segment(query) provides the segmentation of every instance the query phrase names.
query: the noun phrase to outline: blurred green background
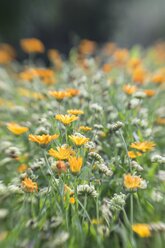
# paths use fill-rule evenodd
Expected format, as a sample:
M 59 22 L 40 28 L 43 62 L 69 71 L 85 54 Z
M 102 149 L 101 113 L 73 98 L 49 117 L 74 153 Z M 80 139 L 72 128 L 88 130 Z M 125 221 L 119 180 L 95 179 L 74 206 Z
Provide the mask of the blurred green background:
M 148 45 L 159 39 L 165 38 L 165 0 L 0 0 L 0 42 L 8 42 L 17 47 L 19 39 L 26 37 L 39 37 L 45 44 L 49 48 L 55 47 L 65 53 L 80 39 L 87 38 L 102 43 L 110 40 L 118 43 L 122 46 L 130 46 L 137 43 L 144 45 Z

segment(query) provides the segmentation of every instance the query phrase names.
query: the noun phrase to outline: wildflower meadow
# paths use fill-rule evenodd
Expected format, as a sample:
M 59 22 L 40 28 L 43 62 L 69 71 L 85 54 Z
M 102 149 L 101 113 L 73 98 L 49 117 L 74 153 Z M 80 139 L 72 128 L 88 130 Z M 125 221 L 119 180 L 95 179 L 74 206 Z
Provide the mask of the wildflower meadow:
M 20 40 L 20 49 L 25 56 L 24 61 L 17 60 L 17 51 L 8 44 L 0 44 L 0 216 L 0 248 L 52 248 L 56 247 L 73 248 L 104 248 L 163 248 L 165 244 L 165 164 L 164 148 L 165 142 L 164 134 L 165 116 L 164 96 L 165 88 L 165 43 L 161 42 L 145 49 L 139 46 L 135 46 L 129 49 L 120 48 L 114 43 L 108 43 L 102 46 L 88 40 L 82 40 L 78 46 L 71 49 L 67 58 L 53 48 L 48 50 L 41 41 L 35 38 Z

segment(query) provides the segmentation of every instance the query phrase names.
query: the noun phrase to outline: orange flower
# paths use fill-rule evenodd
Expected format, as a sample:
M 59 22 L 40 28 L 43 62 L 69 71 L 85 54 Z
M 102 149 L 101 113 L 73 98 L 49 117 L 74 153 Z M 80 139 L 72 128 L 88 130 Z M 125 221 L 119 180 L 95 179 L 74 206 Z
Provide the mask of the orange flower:
M 61 57 L 59 53 L 56 49 L 49 49 L 48 52 L 48 57 L 55 65 L 57 69 L 61 69 L 62 65 L 62 61 Z
M 128 151 L 128 156 L 132 159 L 133 159 L 139 156 L 142 156 L 142 153 L 138 152 L 130 151 Z
M 105 64 L 104 64 L 102 68 L 103 72 L 108 73 L 112 70 L 112 65 L 111 65 L 107 63 Z
M 61 122 L 65 125 L 68 125 L 78 119 L 78 117 L 74 115 L 67 115 L 57 114 L 55 117 L 55 119 Z
M 70 167 L 71 172 L 76 173 L 80 172 L 83 162 L 83 161 L 82 157 L 70 157 L 68 160 Z
M 142 142 L 136 142 L 131 144 L 130 147 L 133 148 L 134 148 L 143 152 L 149 151 L 154 149 L 152 148 L 154 148 L 156 144 L 154 142 L 150 141 L 144 141 Z
M 80 53 L 84 54 L 88 54 L 86 55 L 93 53 L 96 47 L 96 43 L 92 41 L 84 39 L 84 40 L 81 41 L 79 47 L 79 49 Z
M 74 197 L 70 197 L 69 203 L 70 202 L 71 204 L 75 204 L 76 201 Z
M 160 117 L 156 119 L 156 123 L 160 125 L 165 125 L 165 118 L 162 118 Z
M 91 127 L 85 126 L 80 126 L 79 129 L 81 131 L 91 131 L 93 129 Z
M 50 135 L 44 135 L 46 134 L 40 135 L 36 135 L 30 134 L 29 136 L 29 140 L 33 142 L 35 142 L 41 144 L 47 144 L 53 140 L 57 139 L 59 136 L 58 134 Z
M 43 53 L 45 49 L 43 44 L 39 39 L 33 38 L 29 38 L 27 39 L 23 39 L 20 41 L 20 45 L 23 51 L 27 53 Z
M 124 186 L 128 189 L 134 189 L 141 188 L 142 179 L 138 176 L 133 176 L 130 174 L 126 174 L 128 175 L 124 175 Z
M 123 86 L 123 90 L 126 94 L 131 95 L 137 91 L 137 87 L 136 86 L 132 86 L 132 85 L 127 84 Z
M 70 88 L 66 90 L 70 97 L 72 97 L 78 95 L 80 92 L 78 89 Z
M 89 140 L 90 139 L 85 137 L 85 136 L 71 135 L 69 137 L 73 143 L 77 145 L 78 146 L 80 146 L 87 143 Z
M 136 233 L 141 237 L 143 238 L 150 237 L 151 235 L 151 233 L 150 228 L 148 224 L 143 224 L 143 223 L 141 224 L 140 223 L 132 225 L 132 230 Z
M 145 92 L 144 93 L 148 96 L 150 97 L 155 95 L 156 94 L 155 90 L 151 90 L 147 89 L 143 91 Z
M 143 67 L 139 66 L 140 67 L 136 67 L 133 72 L 132 74 L 132 78 L 134 82 L 141 84 L 143 84 L 146 78 L 146 72 Z
M 22 182 L 22 187 L 23 187 L 25 191 L 33 193 L 32 192 L 38 191 L 38 187 L 37 183 L 32 181 L 31 179 L 26 177 Z
M 126 62 L 127 61 L 129 56 L 128 51 L 127 49 L 117 49 L 114 53 L 113 55 L 115 62 L 119 63 L 117 64 L 122 64 Z
M 70 156 L 74 154 L 74 152 L 71 148 L 66 146 L 67 145 L 64 145 L 60 147 L 57 147 L 57 150 L 54 150 L 52 147 L 49 151 L 49 155 L 53 156 L 54 157 L 59 160 L 65 160 L 69 159 Z
M 84 114 L 84 111 L 77 109 L 71 109 L 66 111 L 68 112 L 66 113 L 73 115 L 79 115 Z
M 25 164 L 21 164 L 17 169 L 18 172 L 21 173 L 25 172 L 27 170 L 28 166 Z
M 66 91 L 51 91 L 50 90 L 49 95 L 55 97 L 56 99 L 56 100 L 60 101 L 64 99 L 65 98 L 70 97 L 70 94 Z
M 29 129 L 29 128 L 22 126 L 16 123 L 8 123 L 7 126 L 8 129 L 13 133 L 17 135 L 20 135 L 28 131 Z

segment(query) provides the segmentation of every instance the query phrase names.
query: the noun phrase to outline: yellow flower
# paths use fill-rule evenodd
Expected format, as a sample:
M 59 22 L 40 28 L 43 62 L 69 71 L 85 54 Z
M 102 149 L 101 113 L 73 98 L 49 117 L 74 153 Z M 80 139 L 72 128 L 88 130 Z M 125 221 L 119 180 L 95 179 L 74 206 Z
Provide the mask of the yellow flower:
M 69 203 L 70 202 L 71 204 L 75 204 L 75 198 L 74 197 L 70 197 Z
M 81 157 L 70 157 L 68 160 L 70 167 L 71 172 L 76 173 L 80 172 L 82 165 L 83 161 Z
M 8 129 L 13 133 L 17 135 L 20 135 L 28 131 L 29 129 L 29 128 L 22 126 L 16 123 L 8 123 L 7 126 Z
M 71 109 L 66 111 L 68 112 L 66 113 L 73 115 L 79 115 L 84 114 L 84 111 L 76 109 Z
M 91 127 L 85 126 L 80 126 L 79 129 L 81 131 L 91 131 L 93 129 Z
M 124 175 L 124 186 L 128 189 L 134 189 L 141 188 L 142 179 L 138 176 L 132 176 L 131 174 L 128 174 Z
M 27 53 L 43 53 L 45 49 L 43 44 L 39 39 L 33 38 L 29 38 L 27 39 L 23 39 L 20 41 L 20 45 L 23 51 Z
M 68 125 L 74 121 L 78 119 L 78 117 L 74 115 L 67 115 L 57 114 L 55 117 L 55 119 L 61 122 L 65 125 Z
M 127 84 L 123 86 L 123 90 L 126 94 L 131 95 L 137 91 L 137 87 L 133 85 L 131 85 Z
M 57 147 L 57 150 L 54 150 L 52 147 L 49 151 L 49 155 L 53 156 L 54 157 L 59 160 L 65 160 L 70 159 L 68 158 L 72 155 L 74 155 L 74 151 L 69 147 L 68 147 L 65 145 L 64 145 L 60 147 Z
M 85 137 L 85 136 L 71 135 L 69 137 L 73 143 L 77 145 L 78 146 L 80 146 L 87 143 L 89 140 L 90 139 Z
M 72 97 L 78 95 L 80 92 L 78 89 L 70 88 L 66 90 L 70 97 Z
M 136 142 L 131 144 L 130 147 L 133 148 L 134 148 L 143 152 L 149 151 L 153 149 L 154 148 L 156 144 L 154 142 L 150 141 L 144 141 L 142 142 Z
M 33 192 L 38 191 L 38 187 L 37 183 L 32 181 L 31 179 L 26 177 L 22 182 L 22 187 L 23 187 L 25 191 L 29 192 Z
M 57 101 L 58 100 L 60 101 L 67 97 L 70 97 L 70 94 L 66 91 L 51 91 L 50 90 L 49 95 L 55 97 Z
M 130 151 L 128 151 L 128 156 L 133 159 L 139 156 L 142 156 L 142 153 L 138 152 Z
M 21 173 L 25 172 L 27 170 L 28 166 L 25 164 L 21 164 L 17 169 L 18 172 Z
M 139 235 L 139 236 L 143 238 L 148 237 L 149 237 L 151 236 L 151 232 L 148 224 L 139 224 L 141 223 L 132 225 L 132 230 Z
M 40 135 L 34 135 L 30 134 L 29 136 L 29 140 L 33 142 L 35 142 L 41 144 L 47 144 L 53 140 L 57 139 L 59 136 L 58 134 L 50 135 L 44 135 L 46 134 Z

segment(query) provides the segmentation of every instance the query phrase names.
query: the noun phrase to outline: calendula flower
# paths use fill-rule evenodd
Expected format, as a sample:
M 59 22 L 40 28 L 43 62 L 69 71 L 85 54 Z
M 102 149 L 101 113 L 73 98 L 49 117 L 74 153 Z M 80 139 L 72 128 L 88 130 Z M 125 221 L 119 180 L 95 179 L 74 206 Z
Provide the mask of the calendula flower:
M 50 90 L 49 95 L 55 97 L 56 99 L 56 100 L 60 101 L 70 96 L 70 94 L 66 91 L 51 91 Z
M 43 44 L 39 39 L 33 38 L 29 38 L 27 39 L 23 39 L 20 41 L 20 45 L 23 51 L 27 53 L 43 53 L 45 49 Z
M 33 193 L 31 192 L 35 192 L 38 191 L 38 187 L 37 183 L 32 181 L 30 178 L 26 177 L 22 182 L 22 187 L 23 187 L 25 191 Z
M 69 109 L 71 110 L 67 110 L 67 113 L 71 115 L 80 115 L 84 114 L 84 111 L 77 109 Z
M 47 144 L 51 142 L 51 141 L 56 139 L 60 136 L 58 134 L 50 135 L 46 134 L 48 135 L 42 134 L 44 135 L 36 135 L 30 134 L 29 136 L 29 140 L 33 142 L 35 142 L 39 144 Z
M 78 95 L 79 95 L 80 91 L 78 89 L 70 88 L 68 89 L 66 89 L 66 91 L 69 95 L 71 97 Z
M 151 90 L 147 89 L 143 91 L 148 97 L 151 97 L 155 95 L 156 94 L 155 90 Z
M 79 47 L 79 49 L 80 53 L 88 55 L 89 54 L 93 53 L 96 47 L 96 43 L 95 42 L 90 40 L 85 39 L 81 41 Z
M 163 118 L 160 117 L 156 119 L 156 123 L 160 125 L 165 125 L 165 118 L 161 117 Z
M 78 117 L 74 115 L 67 115 L 57 114 L 55 117 L 55 119 L 61 122 L 65 125 L 68 125 L 78 119 Z
M 57 150 L 54 150 L 52 147 L 49 151 L 49 155 L 53 156 L 54 157 L 59 160 L 65 160 L 69 159 L 72 154 L 73 156 L 75 152 L 69 147 L 68 147 L 65 145 L 64 145 L 60 147 L 57 147 Z
M 140 223 L 132 225 L 132 230 L 136 233 L 141 237 L 143 238 L 150 237 L 151 235 L 150 226 L 147 224 Z
M 75 204 L 76 201 L 74 197 L 70 197 L 69 201 L 71 204 Z
M 56 162 L 56 168 L 59 174 L 63 173 L 61 172 L 66 172 L 67 171 L 67 167 L 64 161 L 60 161 L 60 160 Z
M 142 184 L 143 180 L 139 177 L 141 176 L 132 176 L 131 174 L 127 174 L 125 175 L 124 176 L 124 186 L 128 189 L 134 189 L 141 188 L 142 186 Z
M 25 164 L 21 164 L 17 169 L 18 172 L 21 173 L 25 172 L 27 170 L 28 166 Z
M 20 125 L 16 123 L 8 123 L 7 126 L 8 129 L 13 133 L 17 135 L 20 135 L 28 131 L 29 129 L 30 128 L 26 127 Z
M 139 156 L 142 156 L 142 153 L 138 152 L 130 151 L 128 151 L 128 156 L 133 159 Z
M 76 173 L 80 172 L 83 162 L 83 161 L 82 157 L 75 157 L 71 156 L 68 160 L 71 172 Z
M 87 137 L 80 135 L 82 136 L 74 135 L 70 135 L 69 137 L 74 144 L 78 146 L 80 146 L 87 143 L 89 140 L 89 138 L 85 138 Z
M 144 141 L 142 142 L 136 142 L 131 144 L 130 147 L 133 148 L 134 148 L 143 152 L 154 150 L 152 149 L 154 148 L 156 144 L 154 142 L 150 141 Z
M 127 84 L 123 86 L 123 90 L 126 94 L 131 95 L 137 91 L 137 87 L 133 85 L 131 85 Z
M 83 132 L 90 131 L 93 129 L 91 127 L 87 126 L 80 126 L 79 129 L 81 131 L 85 131 Z

